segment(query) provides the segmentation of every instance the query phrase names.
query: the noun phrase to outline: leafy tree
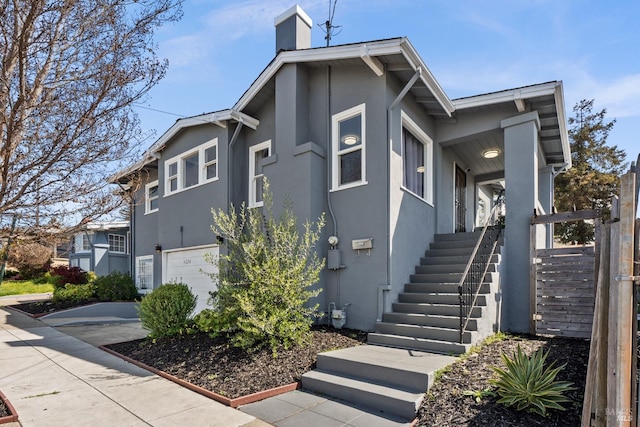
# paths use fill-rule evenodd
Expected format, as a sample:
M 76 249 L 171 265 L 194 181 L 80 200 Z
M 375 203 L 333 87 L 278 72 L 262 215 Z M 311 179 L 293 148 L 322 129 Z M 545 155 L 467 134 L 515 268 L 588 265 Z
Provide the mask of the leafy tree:
M 618 193 L 620 181 L 619 176 L 624 172 L 626 153 L 615 146 L 606 146 L 606 140 L 616 120 L 605 121 L 606 109 L 597 112 L 593 111 L 593 100 L 581 100 L 573 107 L 574 117 L 568 118 L 572 157 L 572 168 L 555 179 L 555 200 L 558 211 L 566 211 L 588 209 L 600 209 L 604 218 L 610 217 L 611 198 Z M 594 224 L 583 221 L 558 224 L 555 229 L 556 236 L 564 243 L 584 244 L 594 240 Z
M 247 349 L 269 345 L 275 354 L 279 346 L 290 347 L 307 341 L 317 306 L 307 307 L 309 299 L 318 295 L 322 291 L 310 289 L 318 280 L 325 261 L 314 251 L 324 224 L 324 214 L 315 222 L 305 221 L 304 234 L 300 233 L 297 219 L 293 213 L 291 203 L 287 200 L 281 215 L 277 218 L 273 212 L 273 202 L 268 183 L 265 179 L 263 208 L 249 209 L 243 204 L 239 213 L 232 206 L 228 214 L 221 209 L 212 211 L 214 221 L 213 232 L 224 237 L 227 251 L 216 260 L 209 260 L 218 266 L 218 273 L 211 276 L 218 281 L 218 287 L 210 299 L 213 309 L 204 310 L 195 319 L 200 328 L 208 332 L 229 334 L 235 346 Z
M 150 89 L 164 76 L 168 63 L 156 57 L 154 33 L 163 23 L 174 21 L 180 18 L 182 0 L 15 0 L 0 2 L 0 152 L 0 220 L 8 212 L 21 214 L 21 226 L 30 233 L 29 227 L 50 228 L 55 219 L 89 221 L 116 207 L 121 200 L 112 196 L 105 178 L 123 165 L 132 162 L 134 148 L 142 137 L 137 116 L 133 110 L 134 103 L 142 101 Z

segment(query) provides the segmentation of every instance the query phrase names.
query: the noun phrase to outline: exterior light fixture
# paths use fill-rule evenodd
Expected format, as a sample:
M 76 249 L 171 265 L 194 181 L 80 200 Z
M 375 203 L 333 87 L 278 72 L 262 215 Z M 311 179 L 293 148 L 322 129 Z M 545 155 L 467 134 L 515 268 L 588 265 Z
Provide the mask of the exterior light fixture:
M 492 159 L 498 157 L 501 151 L 498 149 L 490 149 L 483 152 L 483 157 L 487 159 Z
M 160 244 L 156 244 L 155 247 L 155 251 L 158 252 L 158 253 L 162 251 L 161 245 Z
M 417 169 L 417 173 L 424 173 L 425 171 L 425 167 L 423 166 L 418 166 Z
M 350 134 L 343 137 L 342 138 L 342 142 L 345 144 L 350 146 L 356 144 L 358 141 L 358 136 L 356 135 Z

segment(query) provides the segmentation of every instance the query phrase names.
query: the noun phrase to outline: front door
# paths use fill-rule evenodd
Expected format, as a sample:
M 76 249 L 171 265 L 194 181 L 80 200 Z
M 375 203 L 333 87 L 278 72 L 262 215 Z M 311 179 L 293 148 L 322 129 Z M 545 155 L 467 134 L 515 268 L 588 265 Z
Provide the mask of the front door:
M 457 165 L 456 164 L 455 175 L 455 232 L 466 232 L 466 174 L 464 170 Z

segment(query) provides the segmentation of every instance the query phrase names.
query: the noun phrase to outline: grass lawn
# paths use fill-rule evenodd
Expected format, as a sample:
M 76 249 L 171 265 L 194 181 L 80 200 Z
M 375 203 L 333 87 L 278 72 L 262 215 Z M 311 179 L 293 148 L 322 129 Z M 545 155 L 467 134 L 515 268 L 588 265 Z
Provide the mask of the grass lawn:
M 46 293 L 53 292 L 53 285 L 48 283 L 42 284 L 37 284 L 32 281 L 26 280 L 21 281 L 3 281 L 0 285 L 0 296 L 15 295 L 39 293 Z

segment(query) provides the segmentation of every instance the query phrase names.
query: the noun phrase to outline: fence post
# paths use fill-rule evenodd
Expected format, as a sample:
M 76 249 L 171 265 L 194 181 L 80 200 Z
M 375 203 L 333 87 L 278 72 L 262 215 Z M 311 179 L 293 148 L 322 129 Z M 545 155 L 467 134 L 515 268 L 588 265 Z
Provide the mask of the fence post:
M 612 425 L 622 426 L 630 426 L 632 413 L 631 406 L 631 366 L 633 349 L 632 324 L 634 311 L 632 306 L 634 289 L 631 279 L 633 272 L 634 246 L 635 192 L 635 174 L 627 173 L 621 177 L 619 207 L 620 221 L 612 225 L 611 264 L 611 275 L 609 337 L 609 360 L 607 394 L 607 419 L 613 421 Z

